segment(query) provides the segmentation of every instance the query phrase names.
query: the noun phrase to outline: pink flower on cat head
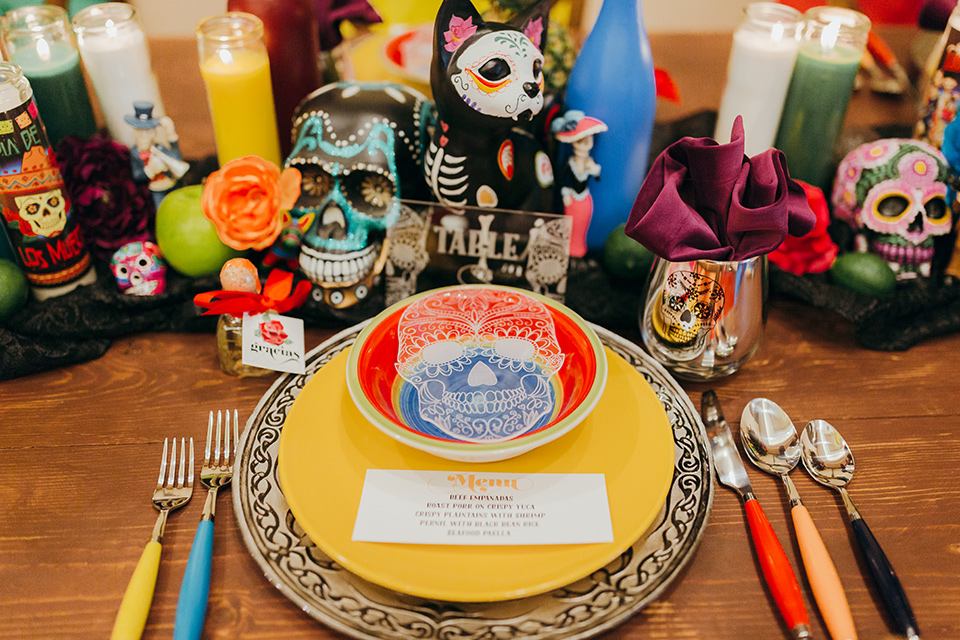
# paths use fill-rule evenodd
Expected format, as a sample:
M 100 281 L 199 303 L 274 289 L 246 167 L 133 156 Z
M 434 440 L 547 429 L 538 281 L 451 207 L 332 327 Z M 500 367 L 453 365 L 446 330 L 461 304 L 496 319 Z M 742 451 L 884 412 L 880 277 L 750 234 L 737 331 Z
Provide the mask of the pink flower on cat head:
M 444 36 L 446 41 L 445 49 L 450 52 L 456 51 L 463 42 L 477 31 L 477 26 L 473 25 L 472 20 L 472 16 L 464 19 L 457 16 L 453 16 L 450 21 L 448 31 L 444 32 Z
M 541 47 L 541 42 L 543 31 L 543 17 L 538 17 L 527 24 L 524 30 L 524 34 L 539 50 Z

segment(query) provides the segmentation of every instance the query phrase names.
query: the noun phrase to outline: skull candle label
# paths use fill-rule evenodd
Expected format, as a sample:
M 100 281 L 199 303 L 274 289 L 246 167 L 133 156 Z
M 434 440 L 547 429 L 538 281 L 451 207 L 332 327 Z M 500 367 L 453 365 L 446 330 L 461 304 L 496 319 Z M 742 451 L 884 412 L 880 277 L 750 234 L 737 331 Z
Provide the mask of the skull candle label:
M 517 292 L 480 289 L 456 294 L 441 292 L 421 298 L 407 307 L 398 323 L 399 343 L 397 361 L 398 374 L 408 383 L 400 388 L 398 404 L 405 419 L 423 433 L 448 440 L 482 443 L 500 442 L 535 431 L 549 423 L 561 400 L 556 377 L 564 361 L 557 338 L 554 322 L 546 306 L 534 298 Z
M 63 180 L 34 102 L 31 98 L 19 107 L 0 114 L 0 204 L 7 231 L 16 249 L 26 277 L 35 290 L 58 288 L 80 280 L 89 273 L 91 259 L 82 241 L 79 230 L 71 214 Z

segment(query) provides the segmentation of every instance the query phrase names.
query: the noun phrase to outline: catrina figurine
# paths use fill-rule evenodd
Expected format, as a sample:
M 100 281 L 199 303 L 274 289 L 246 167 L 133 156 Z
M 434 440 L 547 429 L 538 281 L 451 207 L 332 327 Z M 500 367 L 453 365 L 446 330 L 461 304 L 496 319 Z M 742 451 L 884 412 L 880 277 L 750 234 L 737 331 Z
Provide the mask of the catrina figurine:
M 550 1 L 542 0 L 506 23 L 485 22 L 469 0 L 444 0 L 439 9 L 434 29 L 434 53 L 431 68 L 431 86 L 439 121 L 428 149 L 424 164 L 425 176 L 436 198 L 445 205 L 456 208 L 468 206 L 548 212 L 552 211 L 553 170 L 550 160 L 539 141 L 521 128 L 540 112 L 544 104 L 543 48 L 545 44 Z

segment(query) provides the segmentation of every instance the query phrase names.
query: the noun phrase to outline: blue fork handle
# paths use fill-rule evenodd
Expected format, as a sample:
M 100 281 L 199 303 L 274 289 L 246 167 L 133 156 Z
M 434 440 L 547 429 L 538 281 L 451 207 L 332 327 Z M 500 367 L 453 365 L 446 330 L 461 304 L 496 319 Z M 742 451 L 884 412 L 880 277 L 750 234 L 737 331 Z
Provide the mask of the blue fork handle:
M 919 632 L 917 623 L 903 587 L 886 555 L 864 520 L 855 517 L 851 522 L 858 544 L 868 565 L 871 576 L 897 631 L 908 638 L 919 638 Z
M 212 520 L 202 520 L 198 527 L 185 571 L 178 599 L 173 636 L 173 640 L 199 640 L 203 628 L 209 593 L 214 528 Z

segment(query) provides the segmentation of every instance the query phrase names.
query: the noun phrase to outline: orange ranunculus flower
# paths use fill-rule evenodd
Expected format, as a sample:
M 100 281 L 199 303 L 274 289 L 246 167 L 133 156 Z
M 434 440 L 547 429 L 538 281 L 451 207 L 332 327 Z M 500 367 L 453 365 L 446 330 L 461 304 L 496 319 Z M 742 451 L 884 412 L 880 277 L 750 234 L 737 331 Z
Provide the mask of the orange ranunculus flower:
M 202 213 L 213 223 L 222 242 L 237 250 L 255 249 L 259 251 L 270 246 L 279 235 L 283 226 L 282 212 L 292 207 L 299 196 L 301 176 L 297 169 L 289 168 L 282 171 L 274 164 L 257 156 L 246 156 L 229 161 L 220 169 L 209 176 L 204 184 L 201 200 Z

